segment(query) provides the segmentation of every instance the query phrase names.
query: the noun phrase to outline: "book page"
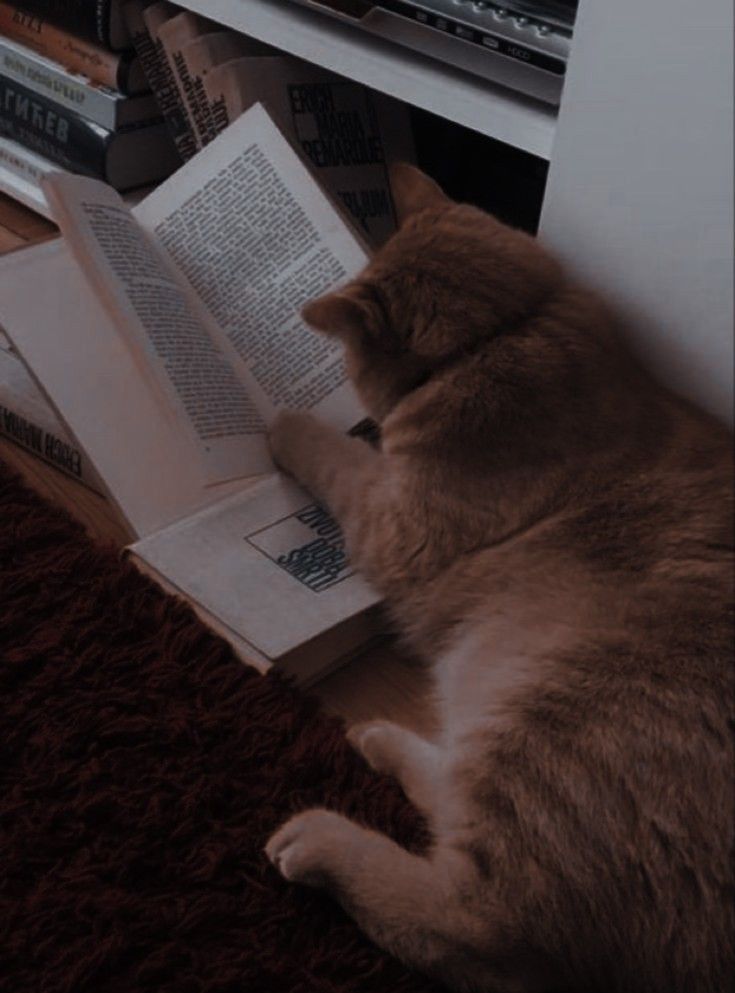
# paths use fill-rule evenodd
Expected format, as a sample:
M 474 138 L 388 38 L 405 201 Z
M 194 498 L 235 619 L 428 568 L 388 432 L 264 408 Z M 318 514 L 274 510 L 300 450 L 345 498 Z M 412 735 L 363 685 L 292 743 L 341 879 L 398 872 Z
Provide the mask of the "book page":
M 215 134 L 221 133 L 231 122 L 224 99 L 210 100 L 206 88 L 206 77 L 212 69 L 220 64 L 245 57 L 256 57 L 274 53 L 272 49 L 235 31 L 220 30 L 199 36 L 181 45 L 180 54 L 197 91 L 207 103 Z
M 215 324 L 264 420 L 270 421 L 280 407 L 308 409 L 345 431 L 364 419 L 364 413 L 346 374 L 341 343 L 315 333 L 305 325 L 299 314 L 305 303 L 354 276 L 367 262 L 367 253 L 262 107 L 257 104 L 135 209 L 135 217 L 156 239 L 180 274 L 186 279 Z
M 160 399 L 142 377 L 138 361 L 85 279 L 62 238 L 0 257 L 0 322 L 19 355 L 62 422 L 95 467 L 109 495 L 121 511 L 133 534 L 142 538 L 250 484 L 250 480 L 238 480 L 207 486 L 201 460 L 194 455 L 187 435 L 173 419 L 162 415 Z
M 332 517 L 312 497 L 289 480 L 273 475 L 255 484 L 246 492 L 237 494 L 132 546 L 133 554 L 222 626 L 250 644 L 265 660 L 282 661 L 293 653 L 303 658 L 303 647 L 322 634 L 353 620 L 380 601 L 377 593 L 349 564 L 341 531 Z M 322 652 L 315 663 L 323 669 L 331 661 Z M 341 653 L 351 646 L 343 642 Z
M 362 236 L 376 249 L 395 232 L 396 218 L 388 171 L 390 163 L 397 161 L 413 161 L 415 157 L 408 108 L 398 102 L 319 67 L 289 56 L 275 54 L 270 57 L 251 58 L 242 56 L 211 69 L 204 78 L 204 87 L 213 106 L 225 106 L 229 120 L 234 120 L 257 102 L 261 102 L 320 184 L 353 221 Z
M 197 302 L 181 285 L 173 269 L 113 189 L 95 180 L 58 173 L 46 178 L 44 188 L 66 240 L 84 276 L 117 327 L 123 341 L 131 346 L 143 379 L 160 400 L 161 416 L 173 419 L 190 443 L 193 458 L 200 458 L 209 484 L 268 470 L 271 466 L 263 436 L 264 425 L 256 408 L 199 316 Z

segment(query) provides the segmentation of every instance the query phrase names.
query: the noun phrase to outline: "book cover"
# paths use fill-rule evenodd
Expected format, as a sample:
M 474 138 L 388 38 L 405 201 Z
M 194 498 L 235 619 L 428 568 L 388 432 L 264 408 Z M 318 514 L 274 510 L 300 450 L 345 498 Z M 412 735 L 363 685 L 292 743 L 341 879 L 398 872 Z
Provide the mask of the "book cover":
M 6 336 L 0 330 L 0 433 L 40 459 L 101 494 L 104 488 L 89 460 L 64 426 L 35 383 L 18 356 L 14 353 Z
M 121 16 L 117 0 L 23 0 L 21 7 L 29 13 L 45 19 L 81 37 L 86 38 L 113 50 L 120 50 L 129 46 L 130 39 Z
M 46 57 L 60 63 L 73 72 L 81 73 L 92 80 L 131 95 L 139 94 L 148 88 L 139 60 L 128 52 L 114 53 L 91 41 L 79 37 L 54 24 L 29 13 L 20 6 L 0 0 L 0 35 L 20 43 Z

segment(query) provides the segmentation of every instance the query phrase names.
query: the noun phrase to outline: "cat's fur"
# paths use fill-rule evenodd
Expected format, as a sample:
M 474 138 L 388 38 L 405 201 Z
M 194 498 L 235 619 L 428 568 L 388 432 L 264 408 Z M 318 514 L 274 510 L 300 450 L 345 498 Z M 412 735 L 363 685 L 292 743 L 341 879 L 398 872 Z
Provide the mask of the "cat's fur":
M 427 858 L 411 855 L 386 838 L 325 810 L 307 811 L 288 822 L 269 841 L 268 854 L 288 880 L 327 885 L 375 942 L 457 990 L 712 993 L 729 990 L 733 966 L 733 496 L 730 438 L 720 425 L 662 389 L 640 369 L 619 339 L 616 316 L 596 295 L 579 286 L 538 243 L 474 208 L 455 204 L 417 170 L 399 166 L 393 175 L 403 226 L 355 281 L 304 310 L 310 324 L 345 341 L 350 376 L 383 430 L 380 452 L 300 414 L 282 414 L 271 436 L 276 460 L 330 506 L 344 529 L 352 560 L 382 593 L 407 644 L 434 664 L 444 724 L 440 739 L 431 743 L 387 722 L 353 728 L 350 739 L 376 769 L 393 774 L 430 820 L 435 842 Z

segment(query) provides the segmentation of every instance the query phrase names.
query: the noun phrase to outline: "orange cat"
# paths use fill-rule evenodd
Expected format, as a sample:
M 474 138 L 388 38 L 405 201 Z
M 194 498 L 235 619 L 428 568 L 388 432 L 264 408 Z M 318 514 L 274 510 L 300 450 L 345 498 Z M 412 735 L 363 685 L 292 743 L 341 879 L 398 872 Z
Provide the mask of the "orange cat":
M 463 991 L 618 991 L 622 993 L 716 993 L 732 988 L 733 964 L 733 474 L 730 437 L 720 425 L 660 387 L 637 365 L 620 340 L 615 313 L 574 279 L 535 241 L 472 207 L 454 204 L 419 171 L 402 165 L 393 174 L 402 227 L 353 283 L 305 308 L 312 326 L 344 340 L 351 377 L 383 431 L 380 451 L 339 434 L 305 414 L 281 414 L 271 437 L 276 460 L 329 505 L 343 527 L 353 561 L 382 593 L 408 645 L 433 664 L 443 720 L 442 735 L 432 743 L 386 721 L 352 728 L 349 738 L 375 768 L 395 775 L 432 824 L 434 842 L 428 857 L 416 857 L 382 836 L 327 810 L 306 811 L 285 824 L 268 843 L 268 855 L 288 880 L 327 886 L 373 940 L 400 958 Z

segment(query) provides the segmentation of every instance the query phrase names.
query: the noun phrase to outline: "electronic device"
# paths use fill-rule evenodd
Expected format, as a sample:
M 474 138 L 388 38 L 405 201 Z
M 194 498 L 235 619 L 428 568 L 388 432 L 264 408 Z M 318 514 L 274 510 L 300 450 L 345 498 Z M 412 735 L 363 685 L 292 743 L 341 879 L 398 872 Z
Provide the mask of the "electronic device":
M 569 53 L 578 0 L 509 0 L 505 4 L 485 0 L 329 0 L 293 0 L 301 5 L 336 17 L 359 28 L 548 103 L 559 104 Z

